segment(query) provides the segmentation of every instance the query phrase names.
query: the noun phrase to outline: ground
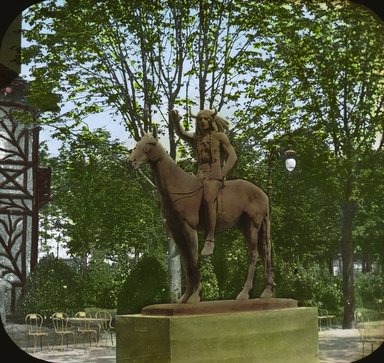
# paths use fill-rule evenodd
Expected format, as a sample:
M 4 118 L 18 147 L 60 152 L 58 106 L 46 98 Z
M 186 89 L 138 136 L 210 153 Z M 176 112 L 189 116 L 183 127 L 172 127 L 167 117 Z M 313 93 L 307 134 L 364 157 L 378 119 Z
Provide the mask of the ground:
M 100 342 L 99 347 L 94 341 L 91 346 L 88 344 L 83 345 L 81 341 L 76 348 L 70 341 L 69 346 L 65 346 L 63 351 L 61 351 L 53 331 L 49 331 L 50 336 L 49 343 L 50 348 L 48 349 L 45 340 L 43 342 L 43 350 L 39 345 L 35 353 L 33 353 L 33 339 L 28 346 L 27 333 L 27 329 L 25 325 L 7 323 L 5 327 L 8 334 L 14 342 L 31 356 L 48 362 L 79 363 L 116 363 L 116 356 L 115 335 L 113 338 L 113 346 L 110 340 Z M 359 339 L 359 334 L 357 329 L 344 329 L 336 328 L 334 329 L 327 329 L 319 331 L 319 363 L 346 363 L 357 362 L 361 363 L 372 362 L 384 362 L 384 344 L 380 347 L 374 347 L 374 354 L 380 353 L 380 360 L 374 360 L 370 359 L 371 347 L 367 343 L 365 347 L 365 354 L 366 356 L 363 360 L 362 348 L 362 344 Z M 16 363 L 22 363 L 19 359 Z

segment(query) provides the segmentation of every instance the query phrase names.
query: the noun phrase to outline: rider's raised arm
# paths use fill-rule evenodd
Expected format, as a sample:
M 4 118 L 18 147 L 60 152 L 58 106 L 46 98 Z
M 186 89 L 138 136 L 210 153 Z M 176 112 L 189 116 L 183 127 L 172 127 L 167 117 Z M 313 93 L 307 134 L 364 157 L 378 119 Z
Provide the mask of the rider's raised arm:
M 223 172 L 223 177 L 227 176 L 234 166 L 237 160 L 237 155 L 233 147 L 230 142 L 228 137 L 225 133 L 219 132 L 217 134 L 219 138 L 220 143 L 222 147 L 227 154 L 227 158 L 223 167 L 222 174 Z
M 195 139 L 195 134 L 191 132 L 188 132 L 181 126 L 180 121 L 182 118 L 176 110 L 171 110 L 170 113 L 170 119 L 174 126 L 177 135 L 185 141 L 191 144 L 193 144 Z

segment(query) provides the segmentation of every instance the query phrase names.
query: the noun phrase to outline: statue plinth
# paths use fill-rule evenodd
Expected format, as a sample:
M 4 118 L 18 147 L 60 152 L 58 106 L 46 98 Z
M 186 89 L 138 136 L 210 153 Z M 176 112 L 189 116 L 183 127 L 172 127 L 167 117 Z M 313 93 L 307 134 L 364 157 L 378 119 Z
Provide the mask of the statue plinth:
M 318 363 L 318 333 L 317 308 L 307 307 L 297 307 L 296 300 L 286 299 L 252 299 L 240 301 L 222 301 L 202 302 L 198 304 L 167 304 L 153 305 L 143 308 L 142 314 L 116 315 L 116 357 L 118 362 L 152 363 L 215 362 L 255 362 L 294 363 L 299 362 Z
M 210 314 L 227 313 L 236 312 L 255 311 L 276 309 L 293 308 L 297 307 L 298 305 L 296 300 L 292 299 L 270 298 L 266 299 L 256 298 L 258 299 L 234 300 L 206 301 L 194 304 L 158 304 L 146 306 L 142 310 L 142 315 L 178 316 L 183 315 Z

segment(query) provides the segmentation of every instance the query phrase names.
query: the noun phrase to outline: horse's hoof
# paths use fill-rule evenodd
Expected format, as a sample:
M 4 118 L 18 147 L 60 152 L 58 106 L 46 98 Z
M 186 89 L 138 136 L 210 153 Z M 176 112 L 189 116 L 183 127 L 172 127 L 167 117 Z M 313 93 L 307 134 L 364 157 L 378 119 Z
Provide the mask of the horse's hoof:
M 245 300 L 249 299 L 249 294 L 245 292 L 240 292 L 236 298 L 236 300 Z
M 200 297 L 201 285 L 200 282 L 198 287 L 187 300 L 186 303 L 195 304 L 200 302 L 201 298 Z
M 211 241 L 207 240 L 201 252 L 202 257 L 203 256 L 207 256 L 212 255 L 212 254 L 214 250 L 214 241 Z
M 272 298 L 273 297 L 273 293 L 271 289 L 270 288 L 266 288 L 261 295 L 260 298 L 264 299 L 268 298 Z
M 199 295 L 195 296 L 192 295 L 186 302 L 186 303 L 191 304 L 196 304 L 200 302 L 200 297 Z
M 180 303 L 186 303 L 187 299 L 187 295 L 185 294 L 183 294 L 177 301 L 178 305 Z

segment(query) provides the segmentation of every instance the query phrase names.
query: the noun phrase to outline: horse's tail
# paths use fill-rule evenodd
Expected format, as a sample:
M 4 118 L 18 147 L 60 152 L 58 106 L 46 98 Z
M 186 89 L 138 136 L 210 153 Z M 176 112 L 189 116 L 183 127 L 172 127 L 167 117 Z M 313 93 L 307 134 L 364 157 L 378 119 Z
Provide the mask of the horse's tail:
M 264 260 L 265 252 L 265 241 L 267 237 L 268 232 L 268 228 L 264 215 L 258 234 L 258 253 L 260 257 Z
M 275 285 L 272 274 L 272 247 L 270 235 L 270 220 L 269 215 L 267 212 L 264 216 L 261 227 L 259 231 L 258 240 L 258 250 L 259 254 L 262 259 L 264 266 L 264 271 L 267 279 L 267 283 L 273 286 Z

